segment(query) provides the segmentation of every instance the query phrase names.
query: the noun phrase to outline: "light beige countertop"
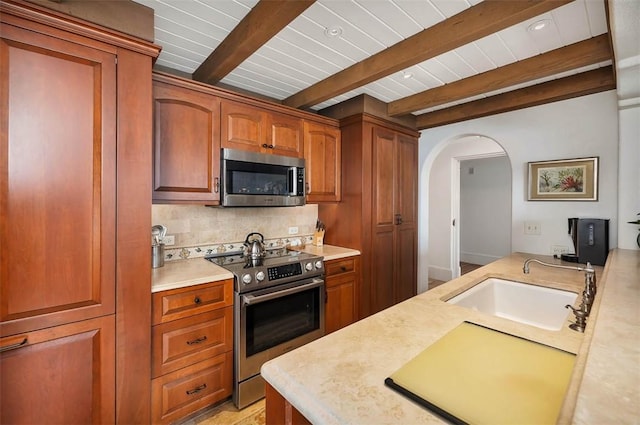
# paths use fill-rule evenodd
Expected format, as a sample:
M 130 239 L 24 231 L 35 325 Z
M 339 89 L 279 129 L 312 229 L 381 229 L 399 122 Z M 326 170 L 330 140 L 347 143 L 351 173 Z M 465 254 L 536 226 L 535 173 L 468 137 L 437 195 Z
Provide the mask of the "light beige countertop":
M 179 288 L 226 279 L 231 279 L 235 276 L 225 269 L 214 264 L 206 260 L 202 257 L 197 258 L 171 261 L 166 261 L 163 267 L 152 269 L 152 293 L 166 290 Z
M 199 284 L 217 281 L 234 277 L 232 273 L 206 260 L 202 257 L 198 257 L 190 259 L 167 261 L 163 267 L 152 269 L 152 293 L 171 289 L 175 289 Z M 302 247 L 292 247 L 295 249 L 317 255 L 323 256 L 325 261 L 359 255 L 359 251 L 352 249 L 329 245 L 318 246 L 310 245 L 306 245 Z
M 337 246 L 327 245 L 317 246 L 309 244 L 302 247 L 292 247 L 292 249 L 298 249 L 305 252 L 315 255 L 323 256 L 325 261 L 327 261 L 349 257 L 353 256 L 360 255 L 360 251 L 354 249 L 341 247 Z
M 581 292 L 584 286 L 584 273 L 532 264 L 529 275 L 523 274 L 522 268 L 525 258 L 536 258 L 556 264 L 561 262 L 549 256 L 537 256 L 517 253 L 471 272 L 265 363 L 262 368 L 262 376 L 311 422 L 317 424 L 444 424 L 441 418 L 384 385 L 384 380 L 418 354 L 463 322 L 468 321 L 577 354 L 576 362 L 558 422 L 594 424 L 611 423 L 637 423 L 640 416 L 639 403 L 639 305 L 639 272 L 640 252 L 614 250 L 606 268 L 595 267 L 598 281 L 598 291 L 584 335 L 567 327 L 574 317 L 569 315 L 566 325 L 559 331 L 550 331 L 492 316 L 443 302 L 490 276 Z M 614 333 L 608 329 L 614 324 L 619 327 Z M 572 267 L 576 263 L 563 263 Z

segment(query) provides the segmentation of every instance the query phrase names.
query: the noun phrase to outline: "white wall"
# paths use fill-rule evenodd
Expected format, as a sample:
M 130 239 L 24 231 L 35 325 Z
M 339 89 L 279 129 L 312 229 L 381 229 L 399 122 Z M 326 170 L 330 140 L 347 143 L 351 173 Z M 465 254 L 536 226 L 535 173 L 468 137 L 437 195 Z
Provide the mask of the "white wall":
M 434 201 L 434 196 L 429 194 L 428 170 L 434 159 L 451 141 L 470 134 L 479 134 L 491 138 L 500 144 L 510 158 L 512 169 L 512 251 L 516 251 L 548 255 L 552 245 L 572 245 L 567 232 L 567 217 L 610 218 L 610 248 L 617 247 L 618 239 L 618 110 L 615 90 L 592 95 L 439 127 L 422 131 L 420 140 L 419 163 L 421 168 L 420 211 L 435 212 L 430 206 Z M 600 157 L 599 200 L 595 202 L 571 202 L 527 201 L 527 162 L 596 156 Z M 438 234 L 430 235 L 425 221 L 428 217 L 421 213 L 419 227 L 419 258 L 420 284 L 423 279 L 428 279 L 428 265 L 448 263 L 441 258 L 450 256 L 448 238 Z M 541 225 L 541 235 L 524 235 L 524 221 L 538 221 Z M 450 228 L 448 220 L 441 223 L 444 228 Z
M 620 153 L 619 171 L 620 177 L 618 189 L 619 193 L 618 216 L 619 225 L 618 230 L 618 247 L 626 249 L 639 249 L 636 242 L 639 226 L 626 223 L 640 218 L 640 194 L 640 105 L 636 104 L 635 106 L 623 108 L 619 111 Z
M 460 261 L 475 264 L 484 265 L 510 254 L 511 248 L 511 167 L 509 157 L 503 156 L 497 157 L 466 160 L 460 162 L 460 224 L 459 228 L 460 236 Z

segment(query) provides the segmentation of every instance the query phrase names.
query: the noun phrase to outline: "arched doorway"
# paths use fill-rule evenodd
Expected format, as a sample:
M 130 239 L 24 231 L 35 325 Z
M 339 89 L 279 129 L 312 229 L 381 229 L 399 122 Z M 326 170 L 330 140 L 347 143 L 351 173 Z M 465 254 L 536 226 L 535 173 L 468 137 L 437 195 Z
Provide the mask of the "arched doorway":
M 461 228 L 460 216 L 461 195 L 460 186 L 460 164 L 471 160 L 480 161 L 498 157 L 506 158 L 506 170 L 492 170 L 495 165 L 487 163 L 487 169 L 477 176 L 484 180 L 477 184 L 491 185 L 492 174 L 496 179 L 493 185 L 509 193 L 508 205 L 493 206 L 493 208 L 507 209 L 508 220 L 500 219 L 504 226 L 500 231 L 505 232 L 499 239 L 508 241 L 507 255 L 510 251 L 511 231 L 511 166 L 504 150 L 494 139 L 481 135 L 462 135 L 441 142 L 433 148 L 422 165 L 420 181 L 422 199 L 421 204 L 419 239 L 420 240 L 419 275 L 424 278 L 418 283 L 420 292 L 427 289 L 429 279 L 448 280 L 459 276 Z M 480 205 L 473 210 L 479 212 L 488 209 Z M 484 168 L 481 161 L 474 168 Z M 482 221 L 483 217 L 477 217 L 477 221 Z

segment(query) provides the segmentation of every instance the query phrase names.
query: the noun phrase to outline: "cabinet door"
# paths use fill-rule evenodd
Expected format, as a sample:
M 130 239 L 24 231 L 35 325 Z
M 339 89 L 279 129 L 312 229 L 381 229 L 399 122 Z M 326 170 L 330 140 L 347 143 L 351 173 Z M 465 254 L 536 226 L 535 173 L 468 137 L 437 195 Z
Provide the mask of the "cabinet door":
M 348 325 L 355 322 L 357 318 L 355 306 L 356 279 L 353 275 L 340 278 L 327 278 L 325 322 L 325 333 L 328 334 Z M 333 281 L 329 287 L 329 280 Z
M 341 138 L 339 129 L 311 122 L 304 122 L 304 145 L 306 165 L 307 203 L 323 202 L 337 202 L 341 200 Z
M 268 124 L 267 147 L 263 147 L 265 152 L 280 155 L 302 158 L 304 153 L 303 144 L 303 130 L 302 119 L 282 114 L 274 113 L 267 113 L 266 115 Z
M 0 355 L 0 423 L 7 424 L 73 424 L 114 423 L 115 387 L 115 315 L 102 317 L 0 339 L 0 349 L 5 350 Z
M 398 217 L 396 228 L 396 284 L 395 303 L 400 302 L 417 294 L 417 216 L 418 174 L 417 170 L 418 144 L 415 138 L 402 135 L 398 135 L 397 142 L 397 173 L 395 186 L 397 190 L 396 203 L 396 213 Z
M 115 272 L 116 98 L 116 68 L 113 54 L 4 24 L 0 28 L 0 73 L 2 77 L 0 95 L 0 170 L 0 300 L 0 335 L 9 335 L 115 313 Z
M 372 156 L 372 181 L 373 193 L 371 257 L 371 314 L 377 312 L 394 304 L 394 288 L 396 276 L 394 265 L 396 260 L 395 241 L 395 201 L 397 188 L 395 178 L 397 163 L 394 159 L 396 150 L 395 133 L 380 127 L 373 127 Z
M 356 296 L 358 290 L 359 274 L 359 256 L 333 260 L 325 262 L 326 278 L 326 290 L 325 333 L 327 334 L 354 323 L 357 319 Z
M 260 152 L 267 147 L 266 124 L 266 120 L 265 113 L 261 109 L 240 103 L 223 100 L 221 104 L 221 147 L 237 149 L 255 152 Z
M 154 82 L 154 201 L 180 201 L 203 202 L 211 205 L 219 202 L 219 158 L 220 153 L 219 130 L 219 99 L 213 96 L 181 87 Z

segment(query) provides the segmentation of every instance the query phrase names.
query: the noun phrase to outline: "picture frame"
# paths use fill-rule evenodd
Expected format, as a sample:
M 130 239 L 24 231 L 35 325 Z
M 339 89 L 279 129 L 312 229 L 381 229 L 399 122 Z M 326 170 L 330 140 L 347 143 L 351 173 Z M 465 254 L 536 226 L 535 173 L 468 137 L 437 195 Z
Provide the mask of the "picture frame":
M 528 162 L 528 201 L 598 201 L 598 168 L 599 156 L 583 158 Z

